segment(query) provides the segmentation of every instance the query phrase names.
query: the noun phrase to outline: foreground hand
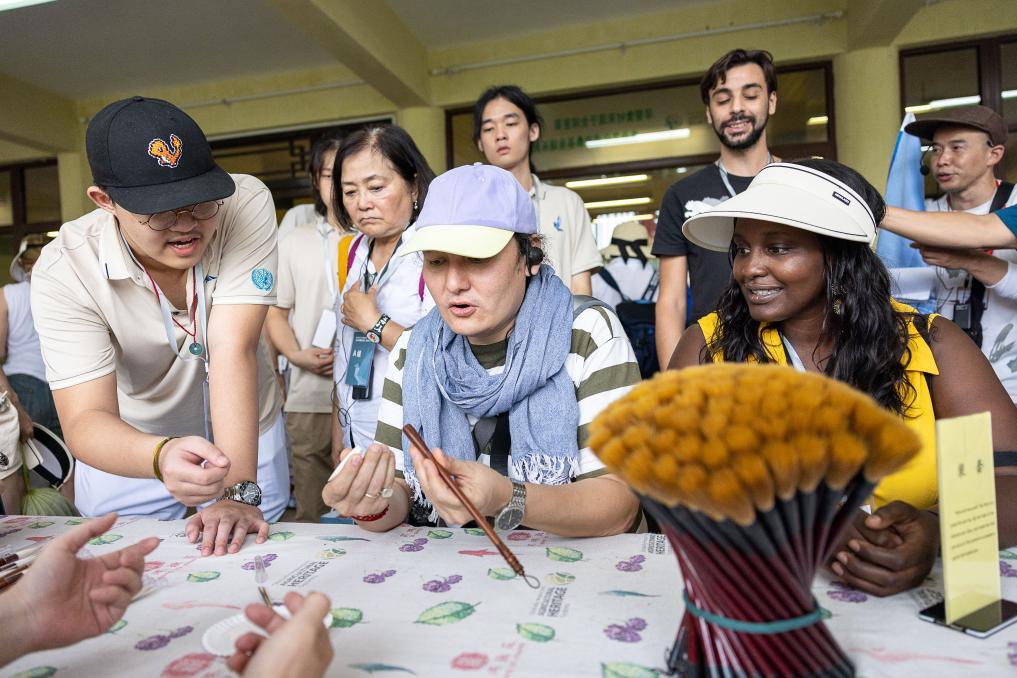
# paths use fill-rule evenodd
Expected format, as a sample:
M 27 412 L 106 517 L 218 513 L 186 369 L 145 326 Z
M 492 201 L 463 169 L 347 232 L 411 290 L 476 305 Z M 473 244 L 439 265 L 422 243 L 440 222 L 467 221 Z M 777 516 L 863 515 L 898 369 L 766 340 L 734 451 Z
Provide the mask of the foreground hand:
M 188 522 L 185 530 L 189 541 L 195 544 L 201 537 L 202 543 L 201 556 L 220 555 L 238 552 L 245 541 L 248 533 L 257 532 L 256 543 L 264 543 L 268 538 L 269 526 L 259 508 L 231 500 L 220 500 L 206 507 L 193 516 Z
M 244 610 L 249 620 L 269 633 L 267 638 L 257 633 L 246 633 L 235 642 L 236 651 L 226 662 L 230 669 L 245 676 L 254 677 L 296 676 L 306 678 L 322 676 L 333 658 L 333 650 L 328 632 L 322 621 L 331 606 L 330 599 L 320 593 L 311 593 L 306 598 L 292 591 L 285 595 L 285 604 L 292 616 L 288 621 L 267 606 L 260 604 L 251 604 Z
M 327 377 L 332 375 L 334 356 L 332 348 L 320 348 L 312 346 L 295 353 L 289 358 L 290 362 L 300 368 L 318 375 Z
M 440 448 L 432 448 L 433 457 L 454 477 L 458 487 L 483 516 L 494 516 L 508 504 L 512 490 L 511 480 L 479 462 L 458 460 L 444 454 Z M 451 525 L 462 525 L 475 519 L 446 485 L 435 466 L 415 446 L 411 446 L 410 453 L 421 489 L 437 510 L 442 519 Z
M 935 516 L 903 502 L 895 501 L 879 509 L 872 515 L 865 518 L 863 530 L 856 536 L 847 540 L 847 548 L 836 553 L 831 568 L 844 582 L 859 590 L 879 596 L 893 595 L 920 585 L 933 566 L 939 546 L 939 525 Z M 864 535 L 878 534 L 878 538 L 872 540 Z
M 126 548 L 94 558 L 81 559 L 75 555 L 89 540 L 106 532 L 117 518 L 112 513 L 76 526 L 48 544 L 20 580 L 3 595 L 15 608 L 22 607 L 26 613 L 27 625 L 17 628 L 16 634 L 25 636 L 33 641 L 32 650 L 62 647 L 103 633 L 122 617 L 132 598 L 142 588 L 143 558 L 158 546 L 159 538 L 150 537 Z
M 394 456 L 388 447 L 374 442 L 368 448 L 365 455 L 356 454 L 347 464 L 336 478 L 332 479 L 324 488 L 322 494 L 323 501 L 344 516 L 367 516 L 382 512 L 389 504 L 389 498 L 381 496 L 384 489 L 394 490 L 395 478 L 395 461 Z M 351 447 L 342 451 L 340 458 L 344 459 L 353 453 Z
M 381 316 L 377 303 L 378 287 L 372 287 L 366 294 L 355 288 L 348 290 L 344 293 L 340 309 L 343 324 L 365 333 L 371 329 Z
M 159 466 L 165 487 L 175 499 L 187 506 L 196 506 L 223 495 L 224 481 L 230 467 L 230 459 L 207 440 L 198 436 L 189 436 L 170 440 L 164 444 L 159 455 Z

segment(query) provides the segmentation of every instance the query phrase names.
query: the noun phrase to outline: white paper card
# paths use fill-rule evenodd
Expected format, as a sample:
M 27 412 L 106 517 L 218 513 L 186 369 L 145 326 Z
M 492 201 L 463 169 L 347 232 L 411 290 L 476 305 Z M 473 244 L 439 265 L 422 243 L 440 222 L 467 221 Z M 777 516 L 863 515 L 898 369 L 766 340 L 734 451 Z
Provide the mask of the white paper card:
M 931 267 L 926 268 L 915 267 L 913 268 L 895 268 L 889 269 L 892 280 L 892 295 L 896 298 L 919 300 L 926 300 L 931 297 L 937 281 L 935 268 Z
M 323 309 L 321 315 L 311 342 L 312 346 L 320 348 L 332 348 L 334 343 L 337 327 L 335 314 L 333 309 Z

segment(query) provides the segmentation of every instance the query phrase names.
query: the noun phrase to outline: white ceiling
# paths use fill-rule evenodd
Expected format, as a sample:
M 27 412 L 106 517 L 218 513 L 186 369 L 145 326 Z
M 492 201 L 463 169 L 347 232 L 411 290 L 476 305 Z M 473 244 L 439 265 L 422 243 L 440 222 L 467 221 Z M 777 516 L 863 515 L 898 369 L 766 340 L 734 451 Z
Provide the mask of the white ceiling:
M 259 0 L 59 0 L 0 13 L 0 72 L 70 98 L 99 97 L 107 93 L 146 89 L 155 82 L 161 87 L 336 65 L 335 58 L 306 37 L 270 5 Z M 444 0 L 386 0 L 427 49 L 526 34 L 565 26 L 672 9 L 704 0 Z M 363 0 L 364 11 L 370 11 L 371 0 Z
M 0 12 L 0 72 L 71 98 L 101 95 L 106 92 L 143 89 L 155 80 L 161 86 L 240 77 L 269 72 L 311 68 L 336 63 L 333 57 L 306 38 L 272 8 L 253 0 L 59 0 L 49 3 Z
M 697 0 L 387 0 L 388 4 L 400 15 L 407 26 L 428 48 L 439 48 L 492 39 L 510 37 L 595 21 L 605 21 L 622 17 L 671 10 L 705 1 Z

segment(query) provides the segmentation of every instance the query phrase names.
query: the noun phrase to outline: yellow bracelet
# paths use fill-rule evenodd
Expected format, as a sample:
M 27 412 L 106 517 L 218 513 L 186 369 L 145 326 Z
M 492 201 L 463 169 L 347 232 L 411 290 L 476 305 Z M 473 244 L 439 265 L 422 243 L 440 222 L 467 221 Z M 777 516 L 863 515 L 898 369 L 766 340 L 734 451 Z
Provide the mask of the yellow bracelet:
M 167 436 L 158 443 L 154 448 L 153 461 L 153 471 L 155 476 L 160 482 L 164 482 L 162 475 L 159 468 L 159 459 L 160 453 L 165 444 L 177 436 Z

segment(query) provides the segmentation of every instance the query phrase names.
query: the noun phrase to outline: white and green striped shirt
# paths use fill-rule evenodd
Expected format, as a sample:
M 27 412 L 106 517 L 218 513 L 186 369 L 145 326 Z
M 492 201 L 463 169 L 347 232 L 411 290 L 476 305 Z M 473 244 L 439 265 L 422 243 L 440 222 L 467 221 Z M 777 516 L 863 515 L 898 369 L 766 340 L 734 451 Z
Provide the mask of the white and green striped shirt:
M 606 307 L 594 306 L 583 311 L 573 320 L 570 352 L 566 359 L 565 367 L 574 384 L 579 410 L 577 441 L 580 452 L 578 473 L 575 480 L 597 476 L 607 471 L 588 446 L 589 424 L 608 404 L 624 395 L 632 386 L 640 381 L 640 375 L 633 351 L 618 317 Z M 402 476 L 404 461 L 401 445 L 401 429 L 403 425 L 402 376 L 411 330 L 406 329 L 393 348 L 384 383 L 375 436 L 377 442 L 388 445 L 395 454 L 397 475 Z M 504 370 L 507 340 L 488 346 L 473 346 L 474 355 L 492 376 Z M 489 463 L 488 455 L 482 455 L 477 461 Z M 476 423 L 476 417 L 467 417 L 472 427 Z M 556 425 L 553 421 L 543 425 Z

